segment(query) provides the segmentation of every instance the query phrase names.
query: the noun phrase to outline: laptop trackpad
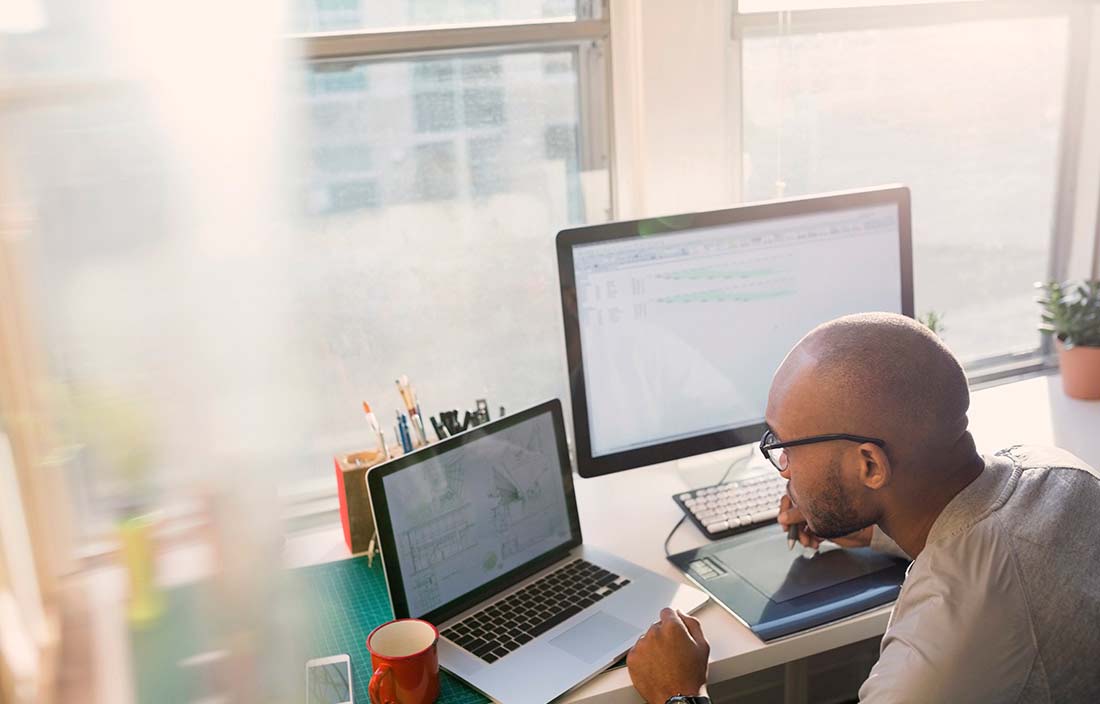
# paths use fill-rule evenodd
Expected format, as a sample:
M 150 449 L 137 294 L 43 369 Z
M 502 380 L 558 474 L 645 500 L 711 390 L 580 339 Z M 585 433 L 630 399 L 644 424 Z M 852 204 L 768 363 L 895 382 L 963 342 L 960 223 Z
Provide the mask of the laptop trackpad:
M 550 640 L 553 645 L 586 662 L 594 662 L 635 634 L 640 635 L 638 628 L 604 612 L 599 612 Z

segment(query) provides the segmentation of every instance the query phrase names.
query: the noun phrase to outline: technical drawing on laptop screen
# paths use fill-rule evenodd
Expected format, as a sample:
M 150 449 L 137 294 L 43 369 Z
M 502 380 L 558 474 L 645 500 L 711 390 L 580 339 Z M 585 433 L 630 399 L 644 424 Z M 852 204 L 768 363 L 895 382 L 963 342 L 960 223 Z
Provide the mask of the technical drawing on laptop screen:
M 568 542 L 571 538 L 561 466 L 568 459 L 559 457 L 552 414 L 548 412 L 481 437 L 385 477 L 383 481 L 409 612 L 417 618 Z
M 872 311 L 902 312 L 898 208 L 889 204 L 769 219 L 574 246 L 573 255 L 592 456 L 601 456 L 762 421 L 771 377 L 788 350 L 812 327 L 843 314 Z

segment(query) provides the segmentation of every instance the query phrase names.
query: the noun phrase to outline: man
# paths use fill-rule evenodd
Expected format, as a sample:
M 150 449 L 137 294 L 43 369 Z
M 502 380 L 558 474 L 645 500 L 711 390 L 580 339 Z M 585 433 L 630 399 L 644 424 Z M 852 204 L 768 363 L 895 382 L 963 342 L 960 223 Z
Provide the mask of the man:
M 914 559 L 882 640 L 879 659 L 859 692 L 861 702 L 1100 702 L 1100 480 L 1082 461 L 1061 450 L 1016 447 L 986 458 L 979 455 L 967 427 L 968 385 L 960 364 L 934 334 L 908 318 L 884 313 L 843 317 L 814 329 L 793 348 L 774 376 L 766 411 L 768 456 L 789 482 L 779 518 L 781 526 L 798 525 L 802 544 L 813 547 L 826 538 L 847 546 L 865 545 Z M 651 703 L 704 693 L 708 647 L 697 620 L 666 609 L 627 657 L 635 688 Z M 870 441 L 816 437 L 849 433 Z

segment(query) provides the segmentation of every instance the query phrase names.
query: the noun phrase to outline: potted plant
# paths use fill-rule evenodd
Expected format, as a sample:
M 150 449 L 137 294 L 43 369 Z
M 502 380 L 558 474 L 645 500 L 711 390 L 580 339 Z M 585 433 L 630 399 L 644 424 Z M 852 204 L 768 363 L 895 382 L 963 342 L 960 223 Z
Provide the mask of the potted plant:
M 1038 300 L 1042 308 L 1042 333 L 1055 336 L 1065 393 L 1070 397 L 1089 400 L 1100 400 L 1100 279 L 1075 284 L 1052 282 L 1038 285 L 1043 294 Z

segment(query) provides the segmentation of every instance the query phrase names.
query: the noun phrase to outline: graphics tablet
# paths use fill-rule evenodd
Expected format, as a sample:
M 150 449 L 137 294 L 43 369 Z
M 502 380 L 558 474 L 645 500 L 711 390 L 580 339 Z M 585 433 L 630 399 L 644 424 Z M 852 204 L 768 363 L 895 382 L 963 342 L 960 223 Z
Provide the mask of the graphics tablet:
M 844 549 L 826 542 L 815 556 L 805 556 L 800 546 L 788 551 L 786 534 L 773 525 L 670 556 L 669 560 L 763 640 L 768 641 L 839 620 L 896 600 L 909 562 L 866 548 Z

